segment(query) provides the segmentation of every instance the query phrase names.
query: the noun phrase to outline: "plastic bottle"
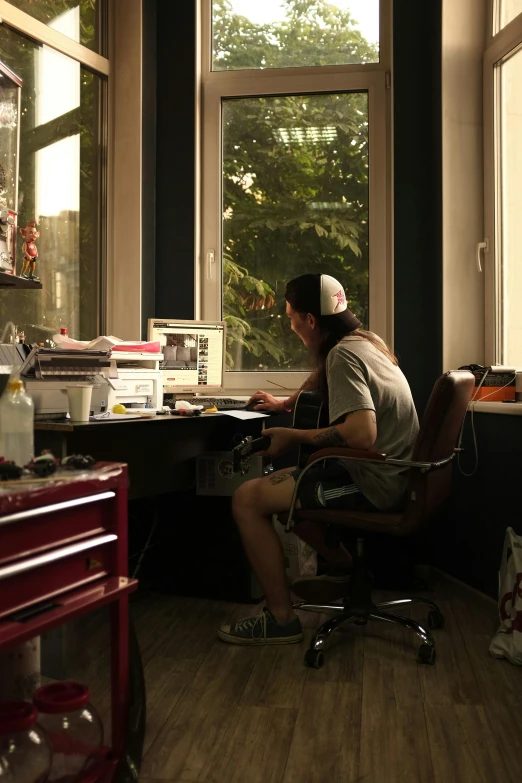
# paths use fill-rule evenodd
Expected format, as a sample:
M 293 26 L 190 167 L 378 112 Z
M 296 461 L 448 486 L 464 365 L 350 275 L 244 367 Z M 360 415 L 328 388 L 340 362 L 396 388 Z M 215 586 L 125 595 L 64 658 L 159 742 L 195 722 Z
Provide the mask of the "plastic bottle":
M 27 464 L 34 457 L 34 403 L 30 396 L 26 393 L 23 382 L 19 376 L 13 375 L 8 382 L 6 390 L 0 399 L 0 456 L 7 460 L 11 460 L 21 467 Z
M 67 341 L 68 337 L 68 329 L 65 327 L 60 327 L 59 333 L 53 335 L 53 340 L 56 345 L 60 347 Z

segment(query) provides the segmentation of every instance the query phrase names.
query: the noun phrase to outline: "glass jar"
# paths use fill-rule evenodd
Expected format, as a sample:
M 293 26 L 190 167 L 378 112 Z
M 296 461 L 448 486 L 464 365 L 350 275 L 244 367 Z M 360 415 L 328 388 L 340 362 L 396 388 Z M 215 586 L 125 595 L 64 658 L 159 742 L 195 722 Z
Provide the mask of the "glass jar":
M 48 777 L 49 781 L 71 782 L 99 761 L 101 747 L 103 743 L 103 728 L 99 716 L 90 703 L 90 692 L 86 686 L 75 682 L 56 682 L 41 687 L 35 691 L 34 702 L 39 714 L 39 724 L 45 731 L 51 745 L 53 756 L 52 766 Z
M 51 768 L 51 759 L 52 755 L 50 745 L 42 729 L 37 725 L 38 715 L 35 706 L 28 702 L 0 702 L 0 782 L 5 783 L 42 783 L 46 781 Z

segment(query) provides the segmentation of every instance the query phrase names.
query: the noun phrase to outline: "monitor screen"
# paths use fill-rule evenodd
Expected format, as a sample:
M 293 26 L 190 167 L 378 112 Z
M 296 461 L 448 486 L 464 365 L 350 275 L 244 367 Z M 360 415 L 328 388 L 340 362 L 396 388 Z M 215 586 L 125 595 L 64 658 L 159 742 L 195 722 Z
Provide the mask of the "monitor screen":
M 226 323 L 221 322 L 184 321 L 165 319 L 150 319 L 148 323 L 148 340 L 160 341 L 161 351 L 164 358 L 160 365 L 163 376 L 164 393 L 204 393 L 208 390 L 222 390 L 224 381 Z

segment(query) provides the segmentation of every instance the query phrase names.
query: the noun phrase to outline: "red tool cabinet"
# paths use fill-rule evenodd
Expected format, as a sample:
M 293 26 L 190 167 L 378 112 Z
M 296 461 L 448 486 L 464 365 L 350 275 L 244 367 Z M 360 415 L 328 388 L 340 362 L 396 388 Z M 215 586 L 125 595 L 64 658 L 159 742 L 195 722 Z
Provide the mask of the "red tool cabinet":
M 111 697 L 112 745 L 103 754 L 94 779 L 105 782 L 110 781 L 124 751 L 129 705 L 129 623 L 128 594 L 137 588 L 137 581 L 128 578 L 127 505 L 127 466 L 122 464 L 100 463 L 94 470 L 73 475 L 66 472 L 55 476 L 53 482 L 0 484 L 0 650 L 19 644 L 110 603 L 111 635 Z

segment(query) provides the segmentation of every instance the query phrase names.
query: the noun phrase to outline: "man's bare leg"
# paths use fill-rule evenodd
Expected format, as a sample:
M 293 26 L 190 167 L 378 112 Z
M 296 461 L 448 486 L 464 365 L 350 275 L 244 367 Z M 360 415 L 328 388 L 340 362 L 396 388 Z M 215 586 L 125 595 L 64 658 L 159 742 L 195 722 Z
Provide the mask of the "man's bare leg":
M 295 482 L 291 474 L 294 468 L 273 472 L 270 476 L 245 482 L 233 495 L 233 514 L 239 529 L 246 554 L 263 588 L 267 607 L 276 620 L 285 623 L 295 616 L 293 609 L 286 577 L 283 552 L 279 538 L 272 524 L 272 513 L 286 511 L 290 508 Z

